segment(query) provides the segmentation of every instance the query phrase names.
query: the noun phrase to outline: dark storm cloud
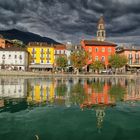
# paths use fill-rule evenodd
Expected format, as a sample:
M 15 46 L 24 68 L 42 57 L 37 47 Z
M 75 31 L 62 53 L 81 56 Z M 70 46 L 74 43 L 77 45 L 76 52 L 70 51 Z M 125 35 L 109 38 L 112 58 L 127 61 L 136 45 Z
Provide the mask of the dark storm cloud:
M 0 0 L 0 29 L 8 29 L 15 28 L 32 32 L 45 36 L 48 36 L 57 40 L 62 41 L 68 41 L 72 40 L 77 41 L 83 37 L 88 38 L 95 38 L 96 34 L 96 28 L 97 22 L 100 16 L 103 14 L 106 22 L 107 36 L 119 37 L 120 36 L 140 36 L 140 7 L 139 9 L 140 1 L 138 0 L 73 0 L 16 0 Z

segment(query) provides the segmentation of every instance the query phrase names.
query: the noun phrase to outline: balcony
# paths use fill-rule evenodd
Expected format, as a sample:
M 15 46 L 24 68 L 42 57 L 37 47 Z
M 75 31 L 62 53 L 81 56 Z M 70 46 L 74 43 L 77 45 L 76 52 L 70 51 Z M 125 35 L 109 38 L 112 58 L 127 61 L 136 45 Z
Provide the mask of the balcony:
M 40 52 L 41 54 L 45 54 L 45 52 L 43 51 Z
M 32 51 L 32 54 L 36 54 L 36 51 Z
M 40 59 L 44 59 L 44 56 L 40 56 Z

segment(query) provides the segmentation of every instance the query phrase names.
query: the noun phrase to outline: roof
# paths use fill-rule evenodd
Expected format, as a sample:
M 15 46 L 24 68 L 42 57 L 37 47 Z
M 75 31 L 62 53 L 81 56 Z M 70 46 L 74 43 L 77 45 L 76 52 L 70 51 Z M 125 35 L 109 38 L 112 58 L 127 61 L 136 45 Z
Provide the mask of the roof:
M 54 45 L 55 50 L 65 50 L 66 48 L 66 46 L 62 44 L 58 44 L 60 45 Z
M 0 48 L 0 51 L 27 51 L 26 48 L 16 47 L 8 47 L 4 48 Z
M 105 17 L 101 16 L 98 22 L 98 26 L 100 24 L 105 24 L 104 18 Z
M 28 45 L 28 47 L 53 47 L 53 44 L 50 44 L 52 45 L 45 43 L 47 42 L 29 42 Z
M 105 41 L 91 40 L 83 40 L 83 43 L 87 46 L 117 46 L 117 44 L 110 42 Z
M 132 46 L 134 47 L 130 46 L 131 47 L 128 46 L 126 47 L 117 47 L 116 50 L 117 52 L 130 51 L 140 51 L 140 46 Z

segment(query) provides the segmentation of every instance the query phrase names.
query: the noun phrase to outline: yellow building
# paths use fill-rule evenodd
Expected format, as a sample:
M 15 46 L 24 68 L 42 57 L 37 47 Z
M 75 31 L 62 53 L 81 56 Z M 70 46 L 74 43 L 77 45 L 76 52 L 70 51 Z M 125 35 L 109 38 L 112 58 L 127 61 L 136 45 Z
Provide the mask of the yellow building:
M 29 42 L 27 49 L 30 55 L 29 60 L 29 68 L 33 70 L 41 70 L 39 71 L 46 70 L 52 70 L 54 63 L 54 47 L 51 45 L 46 44 L 48 43 L 32 42 L 30 44 Z

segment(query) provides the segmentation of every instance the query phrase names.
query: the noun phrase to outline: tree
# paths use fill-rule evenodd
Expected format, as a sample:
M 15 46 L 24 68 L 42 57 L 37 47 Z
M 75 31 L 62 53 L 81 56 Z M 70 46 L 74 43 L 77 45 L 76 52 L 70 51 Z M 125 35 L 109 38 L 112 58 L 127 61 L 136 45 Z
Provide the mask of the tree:
M 66 56 L 60 56 L 56 59 L 56 63 L 57 67 L 60 67 L 62 71 L 63 71 L 63 70 L 67 65 L 68 61 Z
M 97 70 L 98 74 L 100 72 L 98 71 L 104 68 L 104 63 L 98 60 L 97 60 L 95 61 L 91 64 L 91 68 L 95 70 Z
M 80 69 L 84 67 L 87 63 L 88 56 L 87 52 L 86 52 L 82 50 L 78 51 L 76 51 L 71 54 L 70 59 L 73 66 L 73 67 L 77 69 L 77 74 L 78 74 Z
M 126 65 L 128 61 L 126 57 L 127 56 L 115 54 L 113 55 L 111 55 L 109 59 L 109 63 L 111 66 L 111 67 L 115 68 L 115 74 L 117 72 L 117 68 L 121 68 Z

